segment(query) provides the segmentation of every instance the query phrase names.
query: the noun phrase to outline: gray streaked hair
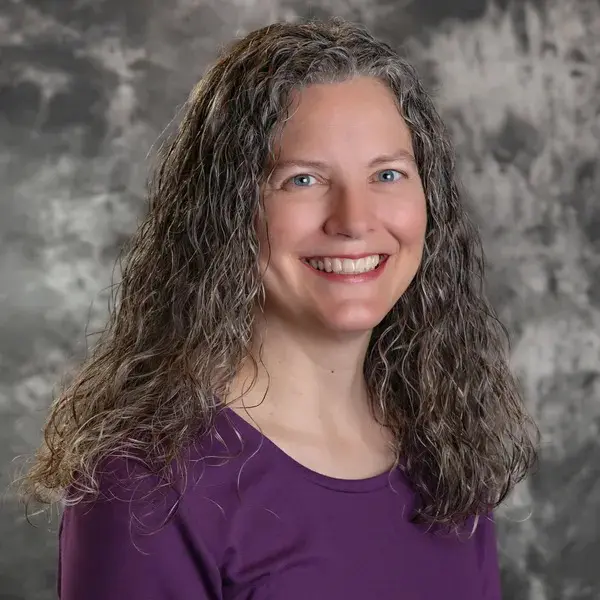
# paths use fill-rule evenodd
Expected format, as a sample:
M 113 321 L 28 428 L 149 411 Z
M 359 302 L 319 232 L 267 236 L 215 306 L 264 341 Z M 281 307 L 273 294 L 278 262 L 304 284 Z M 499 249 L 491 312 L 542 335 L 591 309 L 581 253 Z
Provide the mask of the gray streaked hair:
M 72 490 L 68 501 L 74 503 L 98 492 L 97 467 L 103 459 L 116 455 L 144 461 L 150 470 L 168 480 L 185 447 L 211 426 L 222 396 L 250 351 L 254 308 L 265 296 L 258 264 L 259 244 L 254 225 L 261 212 L 261 191 L 274 155 L 274 142 L 291 109 L 291 92 L 309 85 L 344 81 L 357 76 L 375 77 L 389 87 L 410 130 L 417 163 L 427 198 L 428 223 L 422 264 L 408 289 L 373 332 L 363 370 L 370 393 L 386 425 L 393 431 L 398 462 L 420 496 L 412 521 L 454 527 L 468 519 L 492 511 L 535 464 L 537 428 L 526 412 L 506 357 L 506 332 L 482 292 L 484 260 L 479 235 L 464 211 L 456 178 L 453 150 L 447 131 L 412 66 L 389 45 L 373 37 L 364 27 L 336 18 L 326 22 L 276 23 L 255 31 L 228 47 L 192 90 L 176 135 L 164 146 L 150 187 L 148 214 L 125 250 L 122 278 L 106 328 L 97 346 L 51 406 L 43 443 L 21 485 L 22 497 L 48 503 Z

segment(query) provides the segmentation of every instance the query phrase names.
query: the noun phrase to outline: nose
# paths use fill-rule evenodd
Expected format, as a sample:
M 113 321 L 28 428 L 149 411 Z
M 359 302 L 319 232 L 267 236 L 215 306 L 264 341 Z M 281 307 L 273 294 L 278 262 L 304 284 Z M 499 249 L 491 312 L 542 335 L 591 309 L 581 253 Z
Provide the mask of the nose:
M 369 193 L 365 187 L 354 185 L 347 185 L 331 191 L 331 207 L 324 225 L 325 232 L 329 235 L 346 237 L 356 239 L 362 238 L 374 228 L 374 217 L 372 204 L 369 200 Z

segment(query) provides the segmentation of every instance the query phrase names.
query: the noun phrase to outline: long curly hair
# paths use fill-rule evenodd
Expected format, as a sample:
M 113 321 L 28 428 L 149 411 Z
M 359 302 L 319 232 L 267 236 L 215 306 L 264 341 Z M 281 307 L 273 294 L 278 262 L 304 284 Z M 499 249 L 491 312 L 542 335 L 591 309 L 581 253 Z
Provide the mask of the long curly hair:
M 369 393 L 394 436 L 397 455 L 420 500 L 411 521 L 451 526 L 494 509 L 536 463 L 538 429 L 526 411 L 507 361 L 508 335 L 483 294 L 483 254 L 478 233 L 464 211 L 455 174 L 455 161 L 448 133 L 414 69 L 388 44 L 375 38 L 362 26 L 337 18 L 324 22 L 276 23 L 255 31 L 228 46 L 191 92 L 176 134 L 162 147 L 159 165 L 150 181 L 148 214 L 126 248 L 107 328 L 81 368 L 53 402 L 44 431 L 44 440 L 21 484 L 21 496 L 50 505 L 71 489 L 68 502 L 75 503 L 98 493 L 98 464 L 109 456 L 143 460 L 153 472 L 168 480 L 186 445 L 211 428 L 220 403 L 243 361 L 249 359 L 254 309 L 265 296 L 258 264 L 259 244 L 254 222 L 261 217 L 261 190 L 274 154 L 274 141 L 291 109 L 291 92 L 312 84 L 338 82 L 357 76 L 376 77 L 389 87 L 411 132 L 414 150 L 427 198 L 428 224 L 422 263 L 412 284 L 373 332 L 363 370 Z

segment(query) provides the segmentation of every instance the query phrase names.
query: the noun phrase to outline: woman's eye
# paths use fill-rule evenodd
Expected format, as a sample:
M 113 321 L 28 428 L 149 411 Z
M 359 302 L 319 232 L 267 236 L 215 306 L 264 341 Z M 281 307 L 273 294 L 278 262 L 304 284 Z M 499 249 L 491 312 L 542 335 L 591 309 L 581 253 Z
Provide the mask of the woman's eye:
M 284 184 L 284 186 L 290 185 L 294 187 L 311 187 L 316 181 L 316 177 L 305 173 L 296 175 L 288 179 Z M 395 182 L 405 177 L 405 174 L 395 169 L 387 169 L 377 173 L 378 181 L 385 182 Z
M 308 174 L 300 174 L 290 178 L 288 181 L 297 187 L 310 187 L 310 180 L 315 178 Z
M 394 169 L 386 169 L 378 173 L 378 180 L 385 182 L 394 182 L 406 176 L 401 172 Z

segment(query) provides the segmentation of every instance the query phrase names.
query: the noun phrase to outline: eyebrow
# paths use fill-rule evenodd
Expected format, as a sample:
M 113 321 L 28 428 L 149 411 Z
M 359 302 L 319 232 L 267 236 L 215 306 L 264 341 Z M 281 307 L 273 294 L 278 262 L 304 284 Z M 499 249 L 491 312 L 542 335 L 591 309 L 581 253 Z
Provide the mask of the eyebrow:
M 299 167 L 308 168 L 325 169 L 329 166 L 326 162 L 320 161 L 300 159 L 288 159 L 275 162 L 272 169 L 272 173 L 290 167 Z M 416 167 L 416 160 L 412 153 L 406 150 L 401 149 L 390 154 L 379 155 L 369 162 L 368 167 L 376 166 L 380 164 L 398 161 L 407 161 Z

